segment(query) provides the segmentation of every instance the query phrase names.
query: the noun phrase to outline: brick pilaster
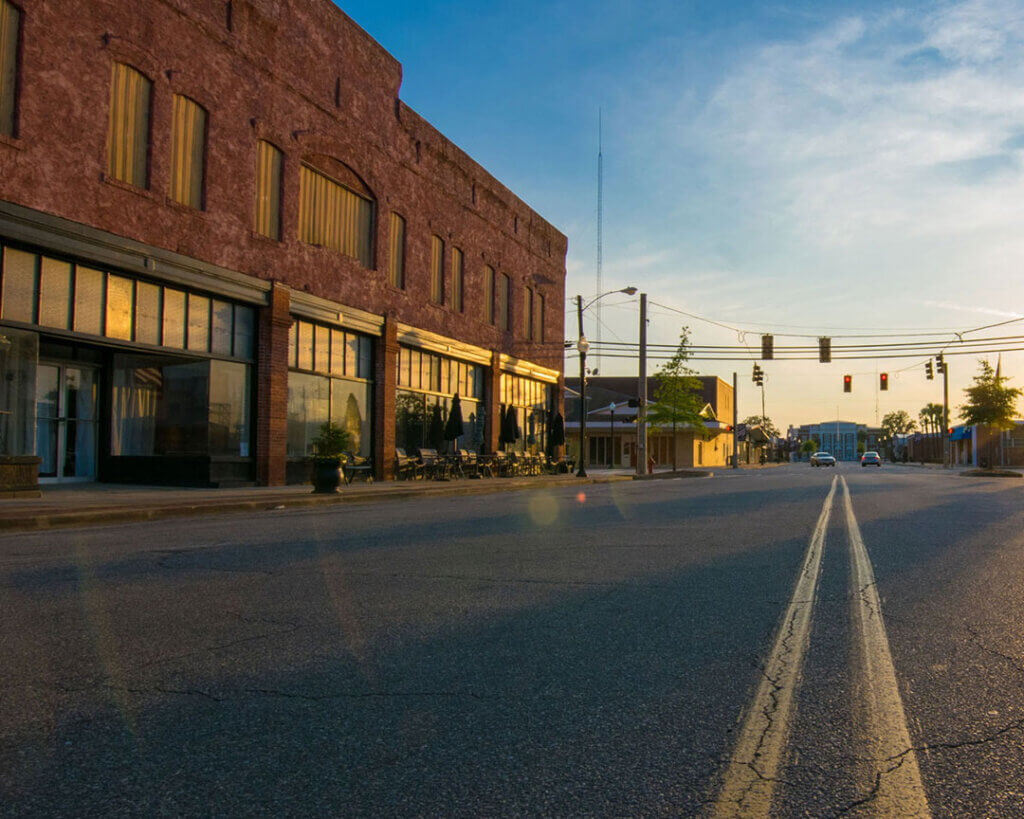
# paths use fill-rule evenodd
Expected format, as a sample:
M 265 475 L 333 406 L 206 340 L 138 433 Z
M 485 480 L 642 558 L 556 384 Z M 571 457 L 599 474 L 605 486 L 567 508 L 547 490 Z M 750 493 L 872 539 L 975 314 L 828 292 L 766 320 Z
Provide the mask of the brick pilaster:
M 288 355 L 290 322 L 290 290 L 276 282 L 270 291 L 268 305 L 260 310 L 258 336 L 256 446 L 257 477 L 259 484 L 270 486 L 284 485 L 286 481 L 287 445 Z
M 501 424 L 500 411 L 500 380 L 501 376 L 500 355 L 499 351 L 492 351 L 492 364 L 486 371 L 486 380 L 485 401 L 486 411 L 484 435 L 485 454 L 490 454 L 498 451 Z
M 390 480 L 394 478 L 394 465 L 396 438 L 395 424 L 398 358 L 397 324 L 394 313 L 385 313 L 381 336 L 375 340 L 375 374 L 373 391 L 374 433 L 373 457 L 376 477 L 381 480 Z

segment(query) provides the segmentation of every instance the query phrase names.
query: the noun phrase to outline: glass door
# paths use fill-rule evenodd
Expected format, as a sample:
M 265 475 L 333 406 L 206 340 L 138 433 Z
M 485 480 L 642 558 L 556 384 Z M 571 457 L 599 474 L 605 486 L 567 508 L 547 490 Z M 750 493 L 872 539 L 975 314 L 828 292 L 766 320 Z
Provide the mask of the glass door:
M 42 459 L 39 475 L 41 480 L 52 481 L 93 480 L 96 474 L 97 392 L 97 370 L 79 365 L 40 362 L 37 371 L 36 407 L 37 431 L 37 454 Z

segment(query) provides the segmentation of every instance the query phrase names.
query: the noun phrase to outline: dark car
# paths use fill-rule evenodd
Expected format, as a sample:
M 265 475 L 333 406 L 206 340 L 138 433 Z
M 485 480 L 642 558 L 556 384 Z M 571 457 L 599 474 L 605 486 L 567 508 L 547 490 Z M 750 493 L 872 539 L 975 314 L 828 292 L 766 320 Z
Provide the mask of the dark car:
M 870 451 L 872 452 L 866 452 L 862 455 L 861 462 L 861 466 L 865 467 L 869 465 L 874 465 L 880 467 L 882 464 L 882 460 L 879 454 L 876 452 Z

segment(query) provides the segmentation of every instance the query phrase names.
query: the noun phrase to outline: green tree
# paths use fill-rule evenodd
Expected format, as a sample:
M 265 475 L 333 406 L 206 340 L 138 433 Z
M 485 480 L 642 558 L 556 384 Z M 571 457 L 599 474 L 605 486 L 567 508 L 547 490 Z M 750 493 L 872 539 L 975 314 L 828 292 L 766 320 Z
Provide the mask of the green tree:
M 960 416 L 968 425 L 977 425 L 985 447 L 989 465 L 994 464 L 994 437 L 990 431 L 994 429 L 1000 431 L 1014 428 L 1017 402 L 1022 393 L 1021 389 L 1007 386 L 1008 378 L 992 368 L 988 360 L 980 360 L 980 373 L 973 377 L 974 384 L 964 390 L 968 400 L 960 409 Z
M 819 442 L 810 438 L 802 444 L 800 448 L 801 453 L 810 455 L 819 450 Z
M 779 437 L 780 433 L 778 429 L 771 419 L 766 416 L 754 415 L 746 418 L 742 423 L 748 427 L 755 426 L 760 426 L 769 437 Z
M 894 441 L 896 435 L 906 434 L 916 429 L 916 423 L 905 410 L 898 410 L 889 413 L 884 416 L 881 423 L 881 440 L 888 450 L 890 458 L 894 458 Z
M 679 344 L 671 359 L 662 366 L 656 374 L 658 381 L 654 396 L 654 402 L 648 409 L 648 422 L 652 427 L 672 430 L 672 470 L 677 470 L 676 439 L 677 427 L 691 426 L 702 435 L 704 434 L 703 418 L 700 413 L 703 407 L 702 394 L 703 383 L 687 365 L 690 356 L 689 347 L 689 328 L 684 326 L 680 330 Z

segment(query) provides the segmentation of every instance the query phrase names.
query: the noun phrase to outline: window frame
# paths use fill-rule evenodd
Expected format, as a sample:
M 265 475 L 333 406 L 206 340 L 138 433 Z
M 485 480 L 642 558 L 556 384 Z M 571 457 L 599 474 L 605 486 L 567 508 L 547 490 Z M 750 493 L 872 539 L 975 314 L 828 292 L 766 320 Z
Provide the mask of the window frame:
M 107 178 L 139 190 L 150 191 L 152 179 L 153 117 L 153 93 L 155 84 L 148 74 L 131 63 L 115 58 L 111 63 L 110 87 L 108 96 L 107 139 L 107 158 L 105 174 Z M 145 127 L 143 177 L 140 185 L 136 179 L 126 179 L 119 175 L 114 166 L 114 74 L 118 65 L 140 76 L 147 83 L 147 97 L 145 109 Z
M 389 220 L 389 245 L 388 282 L 395 288 L 404 290 L 406 286 L 406 260 L 407 232 L 408 224 L 406 218 L 392 209 Z M 401 226 L 401 234 L 400 239 L 395 238 L 396 224 Z
M 25 12 L 22 7 L 8 0 L 0 0 L 0 8 L 5 6 L 16 15 L 12 47 L 13 53 L 13 73 L 10 91 L 10 131 L 5 130 L 0 122 L 0 138 L 18 139 L 20 131 L 20 107 L 24 24 Z M 0 62 L 0 72 L 4 71 L 3 66 Z
M 196 99 L 185 94 L 175 92 L 172 96 L 171 141 L 170 149 L 171 153 L 168 192 L 169 199 L 176 204 L 189 209 L 201 211 L 206 209 L 206 190 L 208 139 L 211 112 Z M 200 142 L 198 153 L 194 144 L 190 146 L 191 150 L 184 154 L 184 148 L 179 152 L 176 140 L 178 131 L 177 124 L 178 100 L 183 100 L 186 106 L 191 105 L 201 112 L 203 117 L 201 133 L 194 135 Z M 191 178 L 185 185 L 184 194 L 190 201 L 184 201 L 176 195 L 184 192 L 176 190 L 176 159 L 180 155 L 181 162 L 188 162 L 192 173 L 196 172 L 194 164 L 197 159 L 199 164 L 198 202 L 191 201 L 191 194 L 195 185 L 195 180 Z
M 254 183 L 254 205 L 253 230 L 256 235 L 268 240 L 278 242 L 282 242 L 283 232 L 285 155 L 283 150 L 270 140 L 262 139 L 256 139 L 256 173 Z M 261 146 L 267 146 L 271 153 L 278 160 L 276 197 L 277 213 L 276 221 L 269 217 L 265 220 L 261 219 L 261 201 L 268 198 L 261 189 L 261 182 L 263 178 L 261 164 Z M 261 228 L 262 221 L 274 222 L 272 231 L 273 235 L 264 232 Z
M 444 269 L 445 251 L 445 240 L 437 234 L 432 234 L 430 249 L 430 268 L 429 295 L 430 303 L 444 307 L 446 294 Z

